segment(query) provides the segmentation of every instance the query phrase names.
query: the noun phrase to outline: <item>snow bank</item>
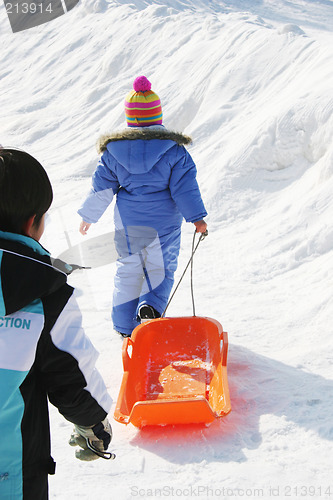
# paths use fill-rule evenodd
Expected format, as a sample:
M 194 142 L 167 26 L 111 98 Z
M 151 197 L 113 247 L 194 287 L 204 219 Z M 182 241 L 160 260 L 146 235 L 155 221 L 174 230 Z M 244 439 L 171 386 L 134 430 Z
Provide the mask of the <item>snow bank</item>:
M 207 428 L 147 429 L 141 432 L 114 422 L 114 449 L 118 458 L 111 464 L 100 461 L 88 465 L 74 460 L 71 449 L 65 445 L 72 427 L 52 410 L 53 454 L 58 463 L 58 474 L 50 479 L 52 499 L 68 500 L 97 497 L 126 499 L 162 495 L 233 498 L 239 496 L 283 497 L 328 498 L 332 457 L 332 301 L 333 233 L 331 220 L 333 180 L 332 17 L 330 1 L 232 1 L 171 0 L 151 2 L 147 0 L 84 0 L 76 9 L 46 25 L 13 35 L 10 31 L 4 7 L 0 6 L 1 65 L 0 70 L 1 118 L 0 143 L 27 149 L 45 165 L 54 184 L 55 198 L 43 243 L 56 254 L 80 240 L 76 210 L 87 189 L 98 156 L 93 146 L 100 133 L 124 126 L 123 100 L 135 76 L 146 73 L 161 98 L 166 126 L 193 135 L 194 143 L 190 150 L 198 166 L 198 177 L 208 210 L 209 237 L 201 244 L 195 258 L 194 288 L 198 315 L 213 316 L 225 326 L 230 339 L 229 378 L 233 410 L 229 416 Z M 114 264 L 71 276 L 70 281 L 76 287 L 87 331 L 101 354 L 98 365 L 115 400 L 122 375 L 120 338 L 113 337 L 110 316 Z M 191 314 L 189 286 L 185 279 L 168 311 L 170 315 Z M 193 227 L 185 224 L 178 277 L 189 257 Z M 91 232 L 91 237 L 112 230 L 112 209 Z

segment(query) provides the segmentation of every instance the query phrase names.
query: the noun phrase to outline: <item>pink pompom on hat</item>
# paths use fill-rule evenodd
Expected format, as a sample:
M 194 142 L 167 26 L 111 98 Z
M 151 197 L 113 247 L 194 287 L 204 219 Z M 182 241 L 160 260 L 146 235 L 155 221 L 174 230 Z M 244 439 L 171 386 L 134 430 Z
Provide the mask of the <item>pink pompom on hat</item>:
M 157 94 L 151 90 L 151 82 L 144 76 L 138 76 L 133 83 L 133 90 L 129 92 L 125 99 L 125 112 L 127 125 L 131 127 L 143 127 L 153 125 L 161 125 L 163 117 L 162 109 L 160 100 Z

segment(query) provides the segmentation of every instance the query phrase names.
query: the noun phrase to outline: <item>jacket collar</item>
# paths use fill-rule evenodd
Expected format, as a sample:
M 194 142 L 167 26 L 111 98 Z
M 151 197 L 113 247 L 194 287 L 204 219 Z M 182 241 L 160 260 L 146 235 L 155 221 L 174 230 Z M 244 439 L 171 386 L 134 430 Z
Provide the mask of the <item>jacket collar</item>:
M 97 150 L 100 154 L 106 150 L 108 143 L 117 141 L 132 140 L 150 140 L 154 139 L 165 140 L 171 140 L 180 145 L 189 145 L 192 141 L 191 137 L 177 132 L 171 131 L 161 126 L 153 126 L 151 127 L 133 127 L 127 128 L 121 131 L 111 133 L 107 133 L 101 136 L 97 142 Z
M 3 239 L 8 241 L 12 241 L 23 244 L 24 245 L 30 248 L 40 255 L 45 255 L 49 256 L 50 255 L 48 251 L 42 247 L 42 245 L 38 242 L 32 238 L 27 236 L 15 233 L 0 231 L 0 239 Z

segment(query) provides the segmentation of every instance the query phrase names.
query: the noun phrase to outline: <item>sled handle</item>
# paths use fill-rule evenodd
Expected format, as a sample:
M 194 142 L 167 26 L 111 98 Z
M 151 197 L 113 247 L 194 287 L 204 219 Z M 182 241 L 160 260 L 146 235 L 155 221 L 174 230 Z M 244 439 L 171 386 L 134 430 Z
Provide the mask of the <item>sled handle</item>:
M 127 371 L 129 371 L 130 361 L 131 363 L 131 357 L 129 354 L 129 348 L 130 346 L 132 351 L 133 347 L 133 343 L 129 336 L 123 341 L 122 350 L 122 354 L 123 366 L 124 372 Z
M 222 366 L 227 366 L 228 345 L 228 333 L 222 330 L 222 331 L 220 334 L 220 339 L 221 339 L 223 343 L 222 348 Z
M 194 230 L 194 232 L 192 244 L 192 249 L 191 256 L 184 270 L 182 275 L 179 280 L 164 310 L 161 315 L 162 318 L 165 317 L 165 313 L 177 290 L 190 264 L 191 264 L 191 294 L 192 298 L 193 316 L 196 316 L 195 311 L 194 299 L 193 288 L 193 260 L 194 254 L 197 249 L 199 244 L 208 234 L 208 230 L 205 231 L 205 233 L 201 233 L 199 237 L 199 239 L 195 247 L 195 242 L 196 230 Z

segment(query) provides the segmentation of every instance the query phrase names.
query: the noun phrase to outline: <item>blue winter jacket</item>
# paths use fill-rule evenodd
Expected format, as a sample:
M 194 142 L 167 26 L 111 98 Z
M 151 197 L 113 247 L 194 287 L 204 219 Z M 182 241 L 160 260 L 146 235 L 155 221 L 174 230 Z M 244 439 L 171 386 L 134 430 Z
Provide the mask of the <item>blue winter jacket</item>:
M 190 155 L 183 146 L 191 142 L 190 138 L 184 135 L 169 131 L 160 125 L 152 127 L 127 129 L 122 132 L 102 137 L 99 143 L 99 151 L 103 153 L 92 178 L 92 188 L 87 198 L 78 212 L 85 221 L 89 223 L 97 222 L 112 200 L 114 194 L 117 194 L 117 206 L 123 226 L 147 226 L 152 227 L 161 235 L 166 234 L 180 227 L 183 217 L 188 222 L 194 222 L 202 219 L 207 215 L 196 179 L 196 167 Z

